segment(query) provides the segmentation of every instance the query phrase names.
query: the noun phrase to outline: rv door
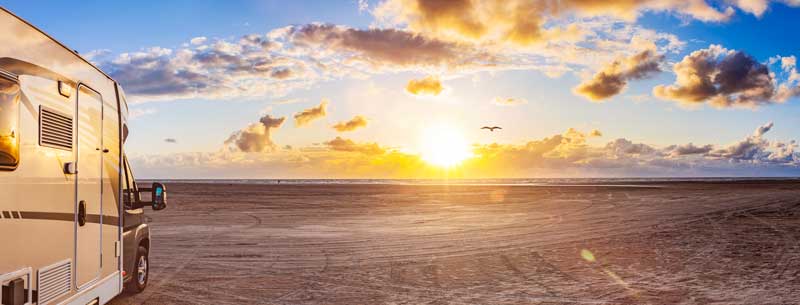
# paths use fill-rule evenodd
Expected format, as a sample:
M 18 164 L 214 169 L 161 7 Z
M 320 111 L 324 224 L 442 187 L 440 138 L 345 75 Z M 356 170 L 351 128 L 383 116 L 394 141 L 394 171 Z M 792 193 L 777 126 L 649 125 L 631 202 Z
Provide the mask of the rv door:
M 103 129 L 103 108 L 102 99 L 99 93 L 85 86 L 81 85 L 78 90 L 77 111 L 77 172 L 76 187 L 75 256 L 76 288 L 80 290 L 99 278 L 101 267 L 102 178 L 103 145 L 102 141 Z

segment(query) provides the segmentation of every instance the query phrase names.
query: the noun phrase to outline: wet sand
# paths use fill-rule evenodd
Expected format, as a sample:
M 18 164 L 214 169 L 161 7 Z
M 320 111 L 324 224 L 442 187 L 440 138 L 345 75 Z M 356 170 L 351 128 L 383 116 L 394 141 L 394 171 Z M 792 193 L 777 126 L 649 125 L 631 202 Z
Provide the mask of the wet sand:
M 461 186 L 169 184 L 169 209 L 159 212 L 147 211 L 152 224 L 151 283 L 144 293 L 137 295 L 123 294 L 110 304 L 635 304 L 790 304 L 800 302 L 800 183 L 774 182 L 675 183 L 639 186 Z

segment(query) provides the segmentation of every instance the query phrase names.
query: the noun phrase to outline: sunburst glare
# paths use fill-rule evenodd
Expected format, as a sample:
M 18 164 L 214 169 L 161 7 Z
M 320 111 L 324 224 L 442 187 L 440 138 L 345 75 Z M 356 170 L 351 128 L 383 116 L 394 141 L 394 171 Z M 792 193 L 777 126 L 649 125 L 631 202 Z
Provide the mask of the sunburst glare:
M 425 128 L 421 143 L 421 155 L 424 161 L 433 165 L 447 168 L 457 166 L 472 155 L 469 145 L 462 133 L 450 126 L 444 125 L 436 125 Z

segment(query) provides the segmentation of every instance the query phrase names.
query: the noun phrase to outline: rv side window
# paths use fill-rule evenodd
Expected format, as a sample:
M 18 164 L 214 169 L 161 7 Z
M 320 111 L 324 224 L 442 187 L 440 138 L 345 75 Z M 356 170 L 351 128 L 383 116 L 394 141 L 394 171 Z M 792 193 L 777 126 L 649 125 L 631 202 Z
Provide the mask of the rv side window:
M 10 77 L 0 73 L 0 170 L 14 170 L 17 166 L 19 162 L 19 99 L 20 89 L 18 83 Z
M 125 183 L 123 193 L 123 198 L 126 209 L 134 209 L 135 205 L 133 204 L 139 201 L 139 199 L 136 184 L 128 162 L 126 157 L 124 161 L 125 173 Z

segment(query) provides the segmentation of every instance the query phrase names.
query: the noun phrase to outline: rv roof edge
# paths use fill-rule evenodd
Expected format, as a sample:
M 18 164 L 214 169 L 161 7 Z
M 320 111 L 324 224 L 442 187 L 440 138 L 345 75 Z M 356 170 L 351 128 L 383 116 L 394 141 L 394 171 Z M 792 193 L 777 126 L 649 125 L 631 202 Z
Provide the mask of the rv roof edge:
M 56 39 L 36 26 L 14 13 L 4 7 L 5 6 L 0 5 L 0 10 L 1 10 L 20 20 L 21 21 L 42 34 L 63 48 L 69 51 L 80 59 L 87 64 L 91 66 L 100 73 L 112 81 L 117 82 L 112 77 L 103 71 L 93 63 L 82 56 L 75 50 L 68 47 L 67 45 Z

